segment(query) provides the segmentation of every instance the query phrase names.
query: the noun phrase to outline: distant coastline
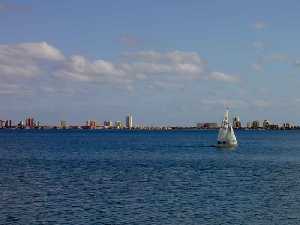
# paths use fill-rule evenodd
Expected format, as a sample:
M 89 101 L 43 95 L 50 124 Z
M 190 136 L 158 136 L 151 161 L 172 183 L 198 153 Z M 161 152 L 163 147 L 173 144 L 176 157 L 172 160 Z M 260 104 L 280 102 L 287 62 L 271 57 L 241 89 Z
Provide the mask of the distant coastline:
M 178 126 L 174 127 L 155 127 L 133 128 L 102 128 L 104 127 L 98 128 L 91 128 L 76 126 L 74 126 L 66 128 L 62 128 L 53 126 L 54 127 L 46 126 L 39 126 L 41 127 L 26 128 L 14 127 L 4 128 L 6 127 L 0 128 L 0 132 L 2 130 L 22 130 L 26 131 L 35 130 L 46 131 L 51 130 L 68 131 L 66 130 L 89 131 L 141 131 L 211 131 L 216 130 L 216 132 L 219 128 L 218 127 L 214 128 L 209 128 L 187 127 L 182 127 Z M 244 127 L 240 128 L 235 128 L 235 130 L 250 131 L 273 131 L 278 130 L 276 131 L 285 130 L 300 130 L 300 126 L 293 126 L 295 127 L 287 128 L 282 127 L 276 128 L 262 128 L 264 127 L 256 128 L 248 128 Z
M 11 120 L 0 120 L 0 129 L 8 129 L 31 130 L 65 130 L 69 129 L 74 130 L 216 130 L 220 128 L 219 124 L 215 122 L 203 122 L 188 126 L 156 125 L 148 125 L 134 124 L 132 114 L 128 114 L 125 118 L 125 124 L 122 120 L 118 120 L 114 122 L 110 120 L 105 120 L 99 123 L 95 120 L 87 120 L 84 124 L 80 125 L 76 124 L 69 124 L 64 120 L 60 120 L 59 125 L 52 125 L 44 123 L 37 121 L 32 117 L 28 117 L 24 120 L 21 120 L 17 123 Z M 265 120 L 261 123 L 258 119 L 251 122 L 247 122 L 244 126 L 241 121 L 239 116 L 235 116 L 232 121 L 232 125 L 233 129 L 238 130 L 295 130 L 300 129 L 300 126 L 294 124 L 289 122 L 284 122 L 280 124 L 270 122 L 269 120 Z

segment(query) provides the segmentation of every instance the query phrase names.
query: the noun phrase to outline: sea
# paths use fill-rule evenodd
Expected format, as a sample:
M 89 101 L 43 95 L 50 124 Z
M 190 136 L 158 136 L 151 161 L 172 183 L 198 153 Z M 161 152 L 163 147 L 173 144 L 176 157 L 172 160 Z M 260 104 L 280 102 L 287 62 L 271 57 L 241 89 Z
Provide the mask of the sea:
M 300 225 L 300 131 L 295 130 L 283 131 L 261 131 L 243 130 L 235 132 L 240 145 L 234 149 L 219 149 L 212 146 L 216 143 L 218 130 L 168 131 L 80 130 L 0 130 L 0 224 L 22 225 L 59 224 L 85 225 L 94 224 L 121 225 L 126 224 L 131 225 L 160 224 L 181 225 L 190 224 L 211 225 L 230 224 L 255 225 L 281 224 Z

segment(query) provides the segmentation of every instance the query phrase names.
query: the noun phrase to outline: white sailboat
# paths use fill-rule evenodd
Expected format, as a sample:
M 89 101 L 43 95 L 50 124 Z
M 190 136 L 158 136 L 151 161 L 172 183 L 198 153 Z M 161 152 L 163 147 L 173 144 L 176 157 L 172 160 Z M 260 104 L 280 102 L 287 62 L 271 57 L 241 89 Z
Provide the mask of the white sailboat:
M 217 147 L 233 147 L 237 146 L 238 143 L 231 124 L 229 122 L 229 112 L 230 111 L 226 110 L 224 116 L 218 135 L 217 143 Z

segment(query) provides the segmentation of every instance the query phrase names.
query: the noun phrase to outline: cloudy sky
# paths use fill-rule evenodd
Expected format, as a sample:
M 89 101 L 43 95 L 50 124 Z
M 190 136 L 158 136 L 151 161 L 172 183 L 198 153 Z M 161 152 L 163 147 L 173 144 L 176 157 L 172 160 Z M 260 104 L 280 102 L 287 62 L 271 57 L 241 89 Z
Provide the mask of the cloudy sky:
M 232 114 L 240 116 L 243 121 L 268 119 L 275 122 L 293 121 L 300 124 L 300 30 L 300 1 L 237 1 L 198 0 L 182 1 L 145 1 L 141 0 L 119 1 L 90 1 L 68 0 L 52 1 L 29 0 L 25 1 L 0 1 L 0 102 L 0 119 L 22 120 L 27 116 L 32 116 L 44 123 L 57 124 L 59 120 L 66 120 L 71 123 L 82 123 L 88 119 L 103 120 L 124 120 L 126 114 L 132 113 L 136 124 L 190 125 L 196 122 L 211 121 L 219 121 L 222 117 L 225 107 L 230 107 Z

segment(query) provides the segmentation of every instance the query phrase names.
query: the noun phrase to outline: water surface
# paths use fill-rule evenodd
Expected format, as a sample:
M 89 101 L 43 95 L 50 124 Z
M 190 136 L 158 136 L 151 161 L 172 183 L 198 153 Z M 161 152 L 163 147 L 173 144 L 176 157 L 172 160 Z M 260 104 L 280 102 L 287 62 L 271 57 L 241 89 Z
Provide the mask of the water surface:
M 0 224 L 206 224 L 300 224 L 300 131 L 240 131 L 236 133 L 240 144 L 235 150 L 222 150 L 211 147 L 215 142 L 217 131 L 66 131 L 9 131 L 1 130 L 0 135 Z

